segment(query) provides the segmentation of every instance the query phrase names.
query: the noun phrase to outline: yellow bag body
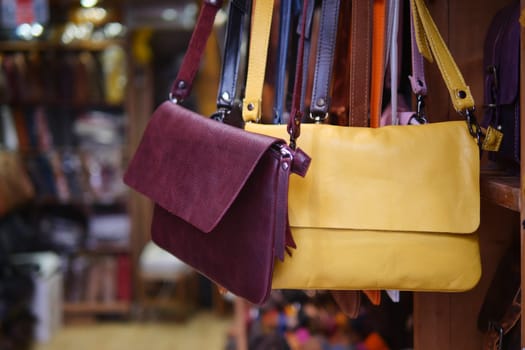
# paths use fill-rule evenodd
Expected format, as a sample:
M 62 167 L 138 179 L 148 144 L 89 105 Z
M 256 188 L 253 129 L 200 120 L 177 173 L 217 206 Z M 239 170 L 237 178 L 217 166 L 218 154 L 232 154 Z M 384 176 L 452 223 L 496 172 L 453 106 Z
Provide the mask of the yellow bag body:
M 273 289 L 390 289 L 428 291 L 461 291 L 470 289 L 478 282 L 481 272 L 478 239 L 475 231 L 479 225 L 480 200 L 479 191 L 479 151 L 475 141 L 469 133 L 465 122 L 455 121 L 414 126 L 389 126 L 377 129 L 353 127 L 347 128 L 330 125 L 302 124 L 298 146 L 311 156 L 312 162 L 305 179 L 293 175 L 290 180 L 289 205 L 289 218 L 297 248 L 284 262 L 276 262 L 273 280 Z M 268 125 L 247 123 L 246 130 L 286 139 L 288 135 L 283 125 Z

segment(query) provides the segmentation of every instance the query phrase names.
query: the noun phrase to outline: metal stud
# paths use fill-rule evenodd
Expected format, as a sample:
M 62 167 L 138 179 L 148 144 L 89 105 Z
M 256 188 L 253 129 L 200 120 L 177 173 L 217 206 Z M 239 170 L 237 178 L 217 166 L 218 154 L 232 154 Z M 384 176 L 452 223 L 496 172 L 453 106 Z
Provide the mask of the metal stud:
M 316 105 L 320 107 L 326 106 L 325 105 L 326 101 L 324 100 L 326 99 L 320 98 L 316 101 Z
M 177 87 L 180 89 L 185 89 L 186 87 L 186 82 L 182 80 L 177 84 Z
M 466 92 L 462 90 L 459 90 L 457 96 L 462 99 L 466 98 L 467 96 Z
M 247 108 L 249 111 L 253 111 L 255 108 L 254 104 L 253 103 L 249 103 L 247 106 Z
M 230 94 L 226 91 L 224 91 L 221 95 L 221 97 L 224 101 L 229 102 L 230 102 Z
M 288 170 L 289 166 L 289 164 L 285 162 L 285 163 L 282 164 L 282 169 L 284 170 Z

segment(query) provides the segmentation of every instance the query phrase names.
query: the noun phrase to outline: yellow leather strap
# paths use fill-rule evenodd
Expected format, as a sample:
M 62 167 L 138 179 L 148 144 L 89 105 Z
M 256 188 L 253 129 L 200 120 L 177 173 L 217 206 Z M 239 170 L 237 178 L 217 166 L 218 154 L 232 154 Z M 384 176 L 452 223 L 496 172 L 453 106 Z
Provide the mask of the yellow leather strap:
M 416 33 L 416 40 L 419 50 L 425 58 L 431 62 L 435 59 L 448 89 L 453 104 L 456 111 L 461 112 L 474 108 L 474 100 L 469 88 L 466 84 L 462 75 L 444 41 L 439 32 L 438 28 L 433 20 L 424 0 L 411 0 L 413 13 L 414 29 Z
M 267 53 L 272 19 L 274 0 L 255 0 L 252 12 L 252 21 L 250 39 L 249 58 L 248 62 L 246 87 L 242 115 L 245 122 L 258 122 L 261 116 L 261 103 L 265 72 L 267 57 Z

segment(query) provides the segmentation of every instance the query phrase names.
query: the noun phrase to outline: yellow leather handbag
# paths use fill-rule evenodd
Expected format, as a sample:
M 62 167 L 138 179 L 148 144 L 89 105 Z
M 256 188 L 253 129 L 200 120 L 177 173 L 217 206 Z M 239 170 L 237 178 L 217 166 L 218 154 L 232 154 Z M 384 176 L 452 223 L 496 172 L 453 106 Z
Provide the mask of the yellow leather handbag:
M 325 289 L 334 290 L 391 289 L 421 291 L 465 291 L 475 286 L 481 274 L 477 228 L 479 224 L 480 201 L 479 190 L 479 151 L 475 136 L 479 129 L 473 121 L 470 111 L 474 105 L 473 98 L 422 0 L 412 0 L 419 48 L 428 59 L 435 58 L 443 75 L 456 110 L 468 116 L 468 122 L 455 121 L 412 126 L 390 126 L 377 129 L 314 124 L 302 124 L 298 146 L 311 156 L 312 161 L 306 178 L 292 177 L 290 181 L 289 206 L 289 221 L 297 247 L 283 262 L 276 261 L 272 285 L 276 289 Z M 247 123 L 246 130 L 287 139 L 288 135 L 282 126 Z

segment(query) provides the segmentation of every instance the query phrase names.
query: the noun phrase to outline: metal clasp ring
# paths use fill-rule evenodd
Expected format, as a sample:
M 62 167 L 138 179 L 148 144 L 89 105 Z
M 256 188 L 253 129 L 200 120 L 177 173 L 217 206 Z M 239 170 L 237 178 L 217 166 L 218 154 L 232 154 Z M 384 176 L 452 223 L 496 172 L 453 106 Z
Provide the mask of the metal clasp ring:
M 170 92 L 168 97 L 169 101 L 175 104 L 178 104 L 184 100 L 180 99 L 180 100 L 176 97 L 174 97 L 172 92 Z
M 319 124 L 323 122 L 328 118 L 329 114 L 327 113 L 326 113 L 323 115 L 322 115 L 315 113 L 310 112 L 309 117 L 310 119 L 314 121 L 315 124 Z
M 465 110 L 465 115 L 470 135 L 476 139 L 477 140 L 477 144 L 481 147 L 481 142 L 482 132 L 476 118 L 473 113 L 473 110 L 469 109 Z

